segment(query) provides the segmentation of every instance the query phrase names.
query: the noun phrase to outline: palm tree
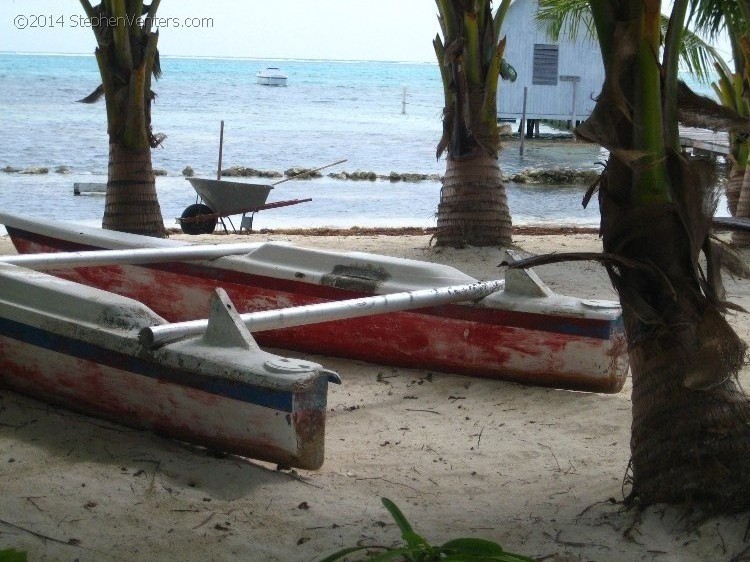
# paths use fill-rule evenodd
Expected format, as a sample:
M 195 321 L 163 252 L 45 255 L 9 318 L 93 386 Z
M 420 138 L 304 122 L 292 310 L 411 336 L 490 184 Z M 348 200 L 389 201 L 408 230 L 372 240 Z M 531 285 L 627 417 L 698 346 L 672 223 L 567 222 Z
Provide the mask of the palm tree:
M 632 377 L 631 491 L 627 500 L 645 506 L 657 503 L 692 503 L 723 512 L 750 509 L 750 403 L 735 380 L 745 358 L 746 346 L 726 321 L 720 275 L 709 239 L 716 194 L 703 183 L 705 163 L 682 156 L 679 143 L 677 99 L 681 87 L 677 79 L 679 50 L 685 34 L 688 0 L 674 0 L 663 45 L 661 41 L 661 2 L 657 0 L 590 0 L 589 5 L 607 76 L 592 116 L 576 130 L 577 134 L 608 149 L 610 156 L 598 184 L 604 254 L 600 255 L 619 294 L 629 346 Z
M 503 0 L 493 16 L 491 9 L 491 0 L 436 0 L 443 39 L 438 34 L 433 42 L 439 64 L 444 91 L 443 133 L 437 148 L 437 158 L 447 151 L 446 168 L 438 210 L 436 241 L 438 245 L 508 246 L 511 242 L 511 218 L 498 161 L 499 143 L 496 101 L 498 82 L 502 70 L 512 71 L 503 61 L 504 40 L 499 41 L 499 30 L 510 0 Z
M 745 69 L 746 61 L 741 45 L 741 36 L 750 37 L 748 19 L 750 8 L 747 3 L 727 2 L 712 0 L 695 0 L 691 5 L 691 18 L 695 30 L 715 39 L 721 31 L 726 30 L 730 35 L 735 72 L 731 70 L 718 51 L 693 32 L 685 29 L 680 50 L 680 59 L 684 68 L 704 83 L 718 77 L 711 85 L 722 105 L 743 118 L 750 118 L 750 98 L 744 93 L 750 91 L 750 82 L 746 77 L 750 69 Z M 750 172 L 746 173 L 750 156 L 749 136 L 743 131 L 730 130 L 729 174 L 725 189 L 729 210 L 732 216 L 750 217 Z M 564 25 L 568 25 L 571 34 L 577 34 L 579 25 L 583 22 L 592 36 L 596 36 L 587 0 L 547 0 L 539 12 L 539 21 L 548 27 L 551 35 L 556 39 Z M 682 123 L 702 128 L 713 129 L 715 124 L 694 113 L 687 115 L 678 107 Z M 731 237 L 735 245 L 750 245 L 750 233 L 735 230 Z M 666 34 L 670 19 L 662 15 L 662 35 Z M 709 71 L 713 67 L 716 76 Z M 701 112 L 708 110 L 704 105 Z M 741 207 L 740 215 L 737 207 Z M 708 112 L 716 113 L 715 109 Z
M 105 0 L 95 7 L 87 0 L 80 0 L 93 29 L 98 46 L 95 51 L 102 82 L 96 91 L 82 101 L 93 102 L 103 95 L 105 99 L 109 140 L 109 162 L 103 228 L 162 237 L 166 235 L 162 216 L 157 197 L 150 150 L 163 141 L 164 135 L 153 135 L 151 128 L 151 103 L 154 97 L 151 87 L 151 76 L 159 77 L 160 71 L 157 44 L 159 31 L 153 31 L 151 26 L 161 0 L 153 0 L 150 5 L 145 5 L 142 0 Z
M 744 181 L 750 153 L 746 136 L 735 133 L 730 133 L 730 152 L 729 156 L 730 168 L 727 180 L 726 193 L 729 210 L 732 216 L 737 216 L 737 209 Z M 750 116 L 750 108 L 743 94 L 746 85 L 741 73 L 733 72 L 727 68 L 717 65 L 718 80 L 712 85 L 722 104 L 733 109 L 743 116 Z
M 747 95 L 750 84 L 750 59 L 746 50 L 750 47 L 750 3 L 744 0 L 736 2 L 719 2 L 715 0 L 696 0 L 695 10 L 697 27 L 715 38 L 721 30 L 726 30 L 731 43 L 734 66 L 734 73 L 725 65 L 717 65 L 716 69 L 719 77 L 714 86 L 715 91 L 724 105 L 733 109 L 744 116 L 750 116 L 750 100 Z M 730 133 L 730 153 L 729 158 L 731 165 L 726 190 L 729 209 L 732 215 L 745 218 L 750 217 L 750 148 L 747 134 Z M 733 232 L 732 239 L 736 245 L 750 246 L 750 232 Z

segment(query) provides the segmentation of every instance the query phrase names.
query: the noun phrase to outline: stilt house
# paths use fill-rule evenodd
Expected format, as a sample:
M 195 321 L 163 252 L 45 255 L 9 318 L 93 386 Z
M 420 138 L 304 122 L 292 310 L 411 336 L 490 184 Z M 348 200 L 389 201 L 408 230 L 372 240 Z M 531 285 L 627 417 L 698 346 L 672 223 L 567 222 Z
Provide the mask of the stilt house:
M 549 37 L 546 27 L 537 23 L 535 16 L 539 7 L 539 0 L 515 0 L 509 7 L 499 36 L 507 38 L 504 58 L 517 72 L 516 82 L 501 81 L 498 88 L 498 117 L 505 121 L 520 119 L 524 112 L 524 91 L 526 95 L 525 107 L 527 120 L 554 120 L 569 121 L 574 124 L 587 118 L 595 106 L 594 98 L 600 94 L 604 78 L 604 69 L 598 44 L 588 33 L 584 25 L 579 26 L 578 37 L 572 39 L 564 29 L 558 41 L 554 41 Z

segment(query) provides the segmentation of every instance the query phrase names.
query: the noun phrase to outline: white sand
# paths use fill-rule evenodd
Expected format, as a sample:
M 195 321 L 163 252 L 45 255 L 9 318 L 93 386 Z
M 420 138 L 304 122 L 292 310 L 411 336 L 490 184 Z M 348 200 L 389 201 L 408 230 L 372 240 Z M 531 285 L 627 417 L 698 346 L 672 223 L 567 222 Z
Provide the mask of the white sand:
M 395 501 L 422 535 L 435 543 L 462 536 L 479 536 L 498 541 L 508 549 L 547 561 L 730 560 L 742 551 L 748 561 L 747 517 L 716 519 L 687 531 L 676 509 L 655 507 L 641 514 L 623 510 L 621 484 L 629 456 L 630 384 L 618 395 L 578 393 L 368 364 L 319 356 L 309 357 L 341 373 L 344 384 L 330 389 L 325 464 L 320 471 L 277 471 L 274 466 L 234 457 L 218 459 L 183 444 L 64 410 L 0 390 L 0 549 L 10 547 L 29 551 L 31 560 L 176 560 L 314 561 L 346 545 L 399 543 L 399 533 L 379 501 L 383 495 Z M 309 246 L 368 251 L 447 263 L 485 280 L 497 276 L 497 249 L 430 249 L 427 236 L 310 237 L 253 235 L 252 240 L 283 239 Z M 605 273 L 597 264 L 547 265 L 536 270 L 554 290 L 584 297 L 616 298 Z M 516 236 L 518 246 L 531 253 L 601 249 L 595 235 Z M 726 279 L 731 299 L 750 310 L 750 285 L 745 281 Z M 744 339 L 750 339 L 750 323 L 745 313 L 730 319 Z M 0 239 L 0 253 L 13 252 L 7 237 Z M 740 375 L 746 387 L 750 379 L 750 368 Z

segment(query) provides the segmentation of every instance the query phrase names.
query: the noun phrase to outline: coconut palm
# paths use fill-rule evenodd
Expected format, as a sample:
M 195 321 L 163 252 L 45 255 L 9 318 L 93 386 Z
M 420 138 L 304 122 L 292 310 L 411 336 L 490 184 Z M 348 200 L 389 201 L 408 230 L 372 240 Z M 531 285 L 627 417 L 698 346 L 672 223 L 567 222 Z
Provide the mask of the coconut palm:
M 590 0 L 589 7 L 605 66 L 605 83 L 591 117 L 576 130 L 577 134 L 608 149 L 610 155 L 598 186 L 604 253 L 595 258 L 604 262 L 622 305 L 632 373 L 631 491 L 627 500 L 644 506 L 662 502 L 699 504 L 721 512 L 750 509 L 750 402 L 739 387 L 735 377 L 744 362 L 746 346 L 727 323 L 720 276 L 708 237 L 716 201 L 705 161 L 689 159 L 680 153 L 677 95 L 699 104 L 677 81 L 678 62 L 689 0 L 674 0 L 663 45 L 660 22 L 662 5 L 659 0 Z M 735 116 L 730 119 L 735 127 L 743 121 Z
M 713 37 L 725 29 L 731 41 L 734 68 L 734 73 L 725 65 L 716 67 L 719 78 L 714 85 L 714 89 L 724 105 L 733 109 L 745 116 L 750 115 L 750 100 L 747 95 L 750 83 L 750 3 L 745 0 L 733 2 L 721 2 L 714 0 L 695 0 L 696 21 L 699 28 Z M 732 215 L 745 218 L 750 218 L 750 148 L 747 135 L 732 133 L 730 137 L 730 170 L 726 190 L 729 209 Z M 750 245 L 750 232 L 734 232 L 732 238 L 735 244 L 745 246 Z
M 730 133 L 730 152 L 728 157 L 730 164 L 730 168 L 727 180 L 726 192 L 728 207 L 732 216 L 737 216 L 737 209 L 743 185 L 750 154 L 746 135 Z M 743 95 L 746 84 L 742 73 L 734 72 L 725 67 L 717 66 L 718 79 L 712 85 L 722 104 L 733 109 L 743 116 L 750 116 L 750 107 L 747 100 Z M 750 188 L 745 191 L 750 193 Z
M 80 0 L 93 29 L 97 44 L 95 53 L 102 81 L 96 91 L 82 101 L 93 102 L 103 95 L 105 99 L 109 140 L 109 162 L 103 228 L 162 237 L 166 234 L 156 191 L 150 151 L 164 139 L 163 135 L 153 135 L 151 128 L 151 103 L 154 97 L 151 87 L 151 76 L 159 77 L 160 71 L 157 44 L 159 31 L 152 31 L 152 22 L 161 0 L 153 0 L 150 5 L 145 5 L 142 0 L 105 0 L 95 7 L 87 0 Z
M 493 16 L 490 0 L 436 0 L 442 37 L 438 34 L 433 42 L 439 65 L 444 91 L 443 133 L 437 148 L 437 158 L 447 151 L 446 168 L 438 210 L 436 241 L 438 245 L 508 246 L 511 242 L 511 220 L 498 160 L 499 144 L 496 101 L 498 80 L 504 70 L 509 77 L 514 71 L 503 62 L 504 40 L 499 40 L 499 30 L 510 0 L 503 0 Z
M 743 9 L 735 2 L 721 2 L 714 0 L 695 0 L 691 5 L 691 19 L 695 30 L 715 39 L 721 31 L 726 30 L 730 36 L 736 72 L 731 70 L 718 51 L 693 32 L 685 30 L 681 44 L 680 59 L 683 67 L 702 82 L 707 83 L 718 76 L 712 86 L 721 104 L 743 117 L 750 117 L 750 99 L 744 94 L 750 87 L 746 79 L 745 60 L 739 39 L 748 29 L 746 14 L 750 13 L 748 6 Z M 730 168 L 725 190 L 730 213 L 734 216 L 750 217 L 750 175 L 745 179 L 750 151 L 747 134 L 729 130 L 730 150 L 728 157 Z M 576 35 L 581 23 L 585 24 L 588 31 L 595 37 L 588 0 L 545 0 L 540 8 L 539 21 L 549 28 L 550 33 L 555 39 L 566 24 L 571 34 Z M 701 115 L 679 113 L 685 124 L 714 129 L 714 123 L 703 121 Z M 750 234 L 743 232 L 734 232 L 732 237 L 735 244 L 750 245 Z M 744 183 L 745 187 L 742 207 L 745 214 L 737 215 L 737 210 Z M 670 19 L 662 15 L 662 35 L 666 34 Z

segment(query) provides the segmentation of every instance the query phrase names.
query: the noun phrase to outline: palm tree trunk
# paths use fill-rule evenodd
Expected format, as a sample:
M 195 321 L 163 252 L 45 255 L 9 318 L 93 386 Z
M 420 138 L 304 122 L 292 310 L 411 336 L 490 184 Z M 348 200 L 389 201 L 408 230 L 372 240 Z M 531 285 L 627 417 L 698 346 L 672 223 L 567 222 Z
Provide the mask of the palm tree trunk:
M 736 211 L 733 215 L 739 218 L 750 218 L 750 166 L 745 171 L 741 185 L 737 202 Z M 734 231 L 732 234 L 732 243 L 737 246 L 746 246 L 750 245 L 750 233 L 743 231 Z
M 129 148 L 118 142 L 110 142 L 108 180 L 102 228 L 137 234 L 162 237 L 166 236 L 163 219 L 157 197 L 150 148 L 140 149 Z
M 640 206 L 637 210 L 620 205 L 621 199 L 615 195 L 631 184 L 626 174 L 613 162 L 603 179 L 600 201 L 602 207 L 604 252 L 652 265 L 658 273 L 618 266 L 608 267 L 611 279 L 620 296 L 628 342 L 633 386 L 631 448 L 632 489 L 628 501 L 637 501 L 643 506 L 659 503 L 696 503 L 721 511 L 741 511 L 750 506 L 750 404 L 734 378 L 744 362 L 746 346 L 718 310 L 700 294 L 693 275 L 690 244 L 682 221 L 671 205 L 662 203 Z
M 736 162 L 732 164 L 726 184 L 725 191 L 729 211 L 731 216 L 736 216 L 738 202 L 739 200 L 741 189 L 745 174 L 745 168 L 740 167 Z
M 511 244 L 512 227 L 506 192 L 497 158 L 482 155 L 474 158 L 458 159 L 448 158 L 438 209 L 436 241 L 438 245 L 460 246 L 464 245 L 485 246 L 491 245 L 506 246 Z
M 631 489 L 627 504 L 638 501 L 641 508 L 657 503 L 682 504 L 722 512 L 750 509 L 750 403 L 735 381 L 745 359 L 746 345 L 723 318 L 722 288 L 714 275 L 714 262 L 706 255 L 711 219 L 706 213 L 706 188 L 698 163 L 681 157 L 676 127 L 677 111 L 675 93 L 679 41 L 688 9 L 688 0 L 675 0 L 664 47 L 663 64 L 657 64 L 660 47 L 660 1 L 629 0 L 590 3 L 599 36 L 607 77 L 592 116 L 577 131 L 611 151 L 599 185 L 602 238 L 609 276 L 619 294 L 628 342 L 632 378 Z
M 727 512 L 740 512 L 750 507 L 750 468 L 746 460 L 750 457 L 750 406 L 733 377 L 709 390 L 692 390 L 684 386 L 684 346 L 668 337 L 645 338 L 631 347 L 630 356 L 633 385 L 632 396 L 633 412 L 631 440 L 632 483 L 631 500 L 637 498 L 642 505 L 661 503 L 702 504 L 713 510 Z M 701 353 L 707 365 L 720 365 L 723 360 L 720 347 L 710 348 L 701 341 Z M 716 317 L 706 318 L 697 327 L 705 331 L 721 326 L 718 313 Z M 630 324 L 638 322 L 630 317 Z

